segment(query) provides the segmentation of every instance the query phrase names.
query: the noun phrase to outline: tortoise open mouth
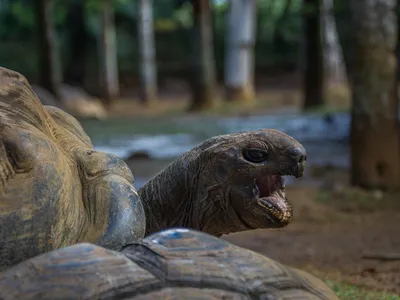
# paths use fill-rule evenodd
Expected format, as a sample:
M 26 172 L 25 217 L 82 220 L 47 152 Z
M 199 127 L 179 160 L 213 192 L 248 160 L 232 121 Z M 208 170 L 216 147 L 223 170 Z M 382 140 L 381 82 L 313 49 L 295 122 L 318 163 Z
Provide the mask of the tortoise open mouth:
M 284 176 L 278 175 L 268 175 L 263 177 L 258 178 L 255 180 L 253 189 L 254 195 L 258 204 L 267 210 L 270 217 L 276 222 L 283 223 L 287 223 L 291 220 L 293 213 L 291 205 L 287 199 L 285 191 L 285 180 Z

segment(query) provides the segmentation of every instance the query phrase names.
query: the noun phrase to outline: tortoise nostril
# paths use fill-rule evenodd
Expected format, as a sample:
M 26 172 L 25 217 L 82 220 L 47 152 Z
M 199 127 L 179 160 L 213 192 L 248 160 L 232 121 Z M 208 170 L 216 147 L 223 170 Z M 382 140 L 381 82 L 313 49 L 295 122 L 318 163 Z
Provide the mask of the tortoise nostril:
M 299 155 L 297 158 L 297 162 L 300 163 L 300 164 L 305 162 L 306 160 L 306 155 Z
M 304 148 L 300 147 L 291 147 L 285 151 L 287 155 L 291 156 L 297 163 L 302 163 L 306 161 L 306 154 Z

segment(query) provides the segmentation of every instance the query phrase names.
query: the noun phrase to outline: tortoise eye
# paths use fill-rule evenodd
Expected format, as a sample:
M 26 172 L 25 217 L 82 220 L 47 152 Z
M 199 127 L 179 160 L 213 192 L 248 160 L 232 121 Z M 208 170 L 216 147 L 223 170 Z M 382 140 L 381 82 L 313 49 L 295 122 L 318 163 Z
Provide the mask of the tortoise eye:
M 268 159 L 268 153 L 265 151 L 257 149 L 247 149 L 243 151 L 243 155 L 245 159 L 251 162 L 256 163 L 266 162 Z

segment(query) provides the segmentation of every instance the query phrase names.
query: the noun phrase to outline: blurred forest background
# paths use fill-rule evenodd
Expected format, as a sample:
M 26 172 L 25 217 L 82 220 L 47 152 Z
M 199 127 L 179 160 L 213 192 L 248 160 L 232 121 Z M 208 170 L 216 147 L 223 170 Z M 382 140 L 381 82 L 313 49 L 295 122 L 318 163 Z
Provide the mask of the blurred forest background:
M 0 66 L 18 71 L 27 77 L 43 104 L 61 107 L 78 118 L 98 149 L 112 152 L 124 158 L 135 175 L 135 185 L 139 187 L 179 155 L 212 135 L 263 128 L 281 129 L 299 140 L 307 148 L 309 166 L 303 179 L 294 181 L 289 178 L 288 196 L 294 204 L 295 218 L 287 228 L 275 230 L 260 230 L 230 235 L 224 238 L 236 244 L 255 250 L 281 262 L 312 272 L 330 284 L 341 299 L 400 299 L 400 264 L 400 236 L 398 226 L 400 219 L 400 160 L 398 114 L 399 48 L 399 4 L 395 0 L 87 0 L 0 0 Z

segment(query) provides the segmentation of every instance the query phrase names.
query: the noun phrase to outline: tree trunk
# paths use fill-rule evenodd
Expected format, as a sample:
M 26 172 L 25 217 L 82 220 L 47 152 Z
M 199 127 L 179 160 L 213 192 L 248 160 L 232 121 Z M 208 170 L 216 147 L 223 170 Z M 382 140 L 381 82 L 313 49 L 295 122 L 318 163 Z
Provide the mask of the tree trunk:
M 213 107 L 216 90 L 216 77 L 215 62 L 213 50 L 213 43 L 212 14 L 209 0 L 193 0 L 193 11 L 194 23 L 192 39 L 193 43 L 192 56 L 192 77 L 191 81 L 192 95 L 192 102 L 189 110 L 203 110 Z
M 343 60 L 342 50 L 339 41 L 337 32 L 335 19 L 333 15 L 333 0 L 323 0 L 321 19 L 323 26 L 323 44 L 324 62 L 325 78 L 326 82 L 333 83 L 342 83 L 346 82 L 346 77 L 345 68 Z
M 323 77 L 324 77 L 322 37 L 321 30 L 320 13 L 322 0 L 303 0 L 303 12 L 305 41 L 304 45 L 305 63 L 303 70 L 303 93 L 304 97 L 303 102 L 303 107 L 306 109 L 319 106 L 324 104 L 323 93 Z
M 61 63 L 59 59 L 56 36 L 53 19 L 53 0 L 35 0 L 35 9 L 38 34 L 39 62 L 40 84 L 59 99 L 60 97 L 60 91 L 59 91 L 62 80 L 62 76 Z
M 100 62 L 100 80 L 103 91 L 103 97 L 106 105 L 109 109 L 112 99 L 116 98 L 119 94 L 118 62 L 117 61 L 117 45 L 115 25 L 114 19 L 113 2 L 112 0 L 102 0 L 101 5 L 101 36 L 99 44 Z
M 155 47 L 153 23 L 153 0 L 139 0 L 138 34 L 139 38 L 140 67 L 142 86 L 142 95 L 141 99 L 143 104 L 149 104 L 155 101 L 157 97 L 157 79 L 156 60 Z
M 353 185 L 369 188 L 398 188 L 400 184 L 400 158 L 398 112 L 398 104 L 396 82 L 396 71 L 397 17 L 395 9 L 396 0 L 348 0 L 346 1 L 335 1 L 335 6 L 342 9 L 337 16 L 337 23 L 343 21 L 339 35 L 344 50 L 347 73 L 352 94 L 351 129 L 351 180 Z
M 68 43 L 70 50 L 69 64 L 66 66 L 65 79 L 70 84 L 84 87 L 85 83 L 86 59 L 86 52 L 87 40 L 88 38 L 85 23 L 85 4 L 80 0 L 71 1 L 67 17 L 67 23 L 69 24 L 68 37 Z
M 232 0 L 230 4 L 227 21 L 227 37 L 226 48 L 225 71 L 225 84 L 227 100 L 232 101 L 251 102 L 254 98 L 254 50 L 256 30 L 256 0 Z
M 396 49 L 397 67 L 397 90 L 400 83 L 400 23 L 398 19 L 397 24 L 397 42 Z M 396 3 L 396 13 L 397 11 L 396 17 L 399 18 L 400 12 L 400 0 L 397 0 Z

